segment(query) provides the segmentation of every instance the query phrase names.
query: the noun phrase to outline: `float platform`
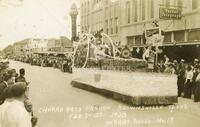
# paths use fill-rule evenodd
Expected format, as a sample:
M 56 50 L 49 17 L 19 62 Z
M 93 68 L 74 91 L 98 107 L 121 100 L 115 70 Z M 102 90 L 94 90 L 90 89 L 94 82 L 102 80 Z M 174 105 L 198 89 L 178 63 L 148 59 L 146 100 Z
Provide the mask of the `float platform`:
M 105 96 L 110 97 L 119 101 L 130 104 L 131 105 L 138 106 L 159 105 L 168 105 L 173 104 L 178 102 L 177 95 L 177 84 L 176 86 L 177 79 L 176 75 L 163 74 L 159 73 L 134 72 L 130 72 L 112 71 L 95 69 L 87 68 L 76 68 L 74 69 L 73 70 L 73 78 L 71 84 L 74 88 L 75 87 L 100 94 Z

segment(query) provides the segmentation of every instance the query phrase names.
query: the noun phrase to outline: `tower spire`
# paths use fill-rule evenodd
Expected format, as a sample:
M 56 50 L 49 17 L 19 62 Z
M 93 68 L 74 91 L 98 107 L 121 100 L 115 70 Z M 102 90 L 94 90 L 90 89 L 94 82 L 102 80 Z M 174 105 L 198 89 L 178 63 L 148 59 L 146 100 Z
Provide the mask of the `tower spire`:
M 70 16 L 71 16 L 72 28 L 72 37 L 71 39 L 73 42 L 76 38 L 77 32 L 77 19 L 78 11 L 77 7 L 75 3 L 73 3 L 71 7 Z

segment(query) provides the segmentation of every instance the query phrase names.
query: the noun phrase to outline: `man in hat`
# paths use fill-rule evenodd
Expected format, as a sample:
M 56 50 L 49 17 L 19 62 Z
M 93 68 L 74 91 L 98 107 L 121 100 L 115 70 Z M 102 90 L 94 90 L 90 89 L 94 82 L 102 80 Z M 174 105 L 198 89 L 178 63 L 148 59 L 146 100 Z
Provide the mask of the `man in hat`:
M 5 101 L 0 107 L 0 127 L 32 127 L 31 121 L 31 117 L 29 113 L 27 111 L 24 106 L 24 102 L 28 97 L 28 90 L 27 86 L 23 83 L 19 83 L 14 85 L 13 85 L 8 89 L 11 89 L 7 91 L 11 91 L 8 93 L 12 93 Z
M 25 69 L 23 68 L 22 67 L 19 71 L 20 75 L 17 77 L 15 81 L 18 82 L 25 82 L 28 86 L 29 82 L 27 82 L 24 76 L 25 76 Z
M 177 75 L 177 81 L 178 93 L 178 97 L 180 97 L 184 89 L 185 77 L 186 67 L 183 59 L 182 58 L 178 66 L 177 73 L 178 77 Z
M 195 67 L 199 66 L 199 60 L 196 58 L 195 58 L 193 63 L 193 67 Z

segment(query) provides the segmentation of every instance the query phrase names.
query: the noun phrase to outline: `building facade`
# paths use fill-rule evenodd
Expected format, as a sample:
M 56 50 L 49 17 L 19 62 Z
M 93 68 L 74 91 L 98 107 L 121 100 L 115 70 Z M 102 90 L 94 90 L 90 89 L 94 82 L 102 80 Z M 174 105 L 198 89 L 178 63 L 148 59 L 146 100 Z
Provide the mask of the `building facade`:
M 119 25 L 120 13 L 120 1 L 116 1 L 114 2 L 110 0 L 81 0 L 81 31 L 83 32 L 95 34 L 96 33 L 99 31 L 103 30 L 103 32 L 111 36 L 114 42 L 119 41 L 120 39 L 118 35 L 119 33 Z
M 73 48 L 73 46 L 72 41 L 67 38 L 67 37 L 62 36 L 58 39 L 54 38 L 48 39 L 48 43 L 47 45 L 48 51 L 55 52 L 72 52 Z
M 200 1 L 198 0 L 81 0 L 81 27 L 83 32 L 88 32 L 92 33 L 97 31 L 102 28 L 105 34 L 106 33 L 112 38 L 114 42 L 119 42 L 123 46 L 125 45 L 129 47 L 134 50 L 138 48 L 147 46 L 145 40 L 144 35 L 144 31 L 147 29 L 152 28 L 152 22 L 156 21 L 159 27 L 163 32 L 164 40 L 162 48 L 164 52 L 171 57 L 178 59 L 184 58 L 186 56 L 200 57 L 198 52 L 199 48 L 200 40 Z M 163 8 L 174 9 L 181 11 L 181 17 L 177 18 L 161 18 L 162 12 L 159 10 Z M 181 53 L 187 49 L 187 54 L 183 54 Z M 194 49 L 196 53 L 194 56 Z

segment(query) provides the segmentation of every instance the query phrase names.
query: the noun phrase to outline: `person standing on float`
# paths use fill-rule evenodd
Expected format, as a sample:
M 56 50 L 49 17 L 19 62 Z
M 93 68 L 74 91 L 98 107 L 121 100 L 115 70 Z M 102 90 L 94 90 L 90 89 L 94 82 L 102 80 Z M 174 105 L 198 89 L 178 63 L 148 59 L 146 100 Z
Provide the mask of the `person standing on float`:
M 155 56 L 155 52 L 153 51 L 151 46 L 149 46 L 145 51 L 143 55 L 143 60 L 147 61 L 148 66 L 148 70 L 149 68 L 152 72 L 154 68 Z

